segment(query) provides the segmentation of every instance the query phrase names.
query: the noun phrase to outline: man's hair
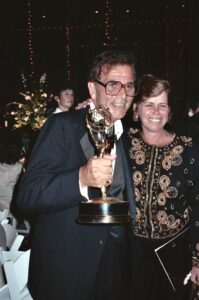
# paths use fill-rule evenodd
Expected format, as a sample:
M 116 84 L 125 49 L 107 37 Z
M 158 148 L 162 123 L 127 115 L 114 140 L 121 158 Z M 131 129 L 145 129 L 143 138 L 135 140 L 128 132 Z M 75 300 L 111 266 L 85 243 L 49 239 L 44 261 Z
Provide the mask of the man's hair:
M 99 80 L 100 76 L 104 66 L 107 69 L 109 69 L 116 65 L 129 65 L 132 69 L 134 75 L 135 77 L 135 70 L 134 66 L 135 62 L 134 55 L 130 52 L 118 50 L 110 50 L 103 52 L 95 57 L 92 62 L 91 64 L 89 77 L 89 81 L 94 82 L 92 81 Z

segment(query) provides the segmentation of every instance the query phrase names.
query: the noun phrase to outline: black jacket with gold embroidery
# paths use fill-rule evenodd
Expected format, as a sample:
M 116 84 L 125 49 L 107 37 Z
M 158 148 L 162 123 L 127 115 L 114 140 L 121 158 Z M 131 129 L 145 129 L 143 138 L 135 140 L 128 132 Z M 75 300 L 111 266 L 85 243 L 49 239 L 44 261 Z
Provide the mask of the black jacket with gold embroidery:
M 163 147 L 158 147 L 145 143 L 141 137 L 140 132 L 136 129 L 131 128 L 127 134 L 127 144 L 132 171 L 132 175 L 135 189 L 136 201 L 136 220 L 134 230 L 135 235 L 147 238 L 156 239 L 163 239 L 173 237 L 188 225 L 191 227 L 190 234 L 191 241 L 193 248 L 193 264 L 199 267 L 199 146 L 193 143 L 192 138 L 183 136 L 175 136 L 173 140 L 170 144 Z

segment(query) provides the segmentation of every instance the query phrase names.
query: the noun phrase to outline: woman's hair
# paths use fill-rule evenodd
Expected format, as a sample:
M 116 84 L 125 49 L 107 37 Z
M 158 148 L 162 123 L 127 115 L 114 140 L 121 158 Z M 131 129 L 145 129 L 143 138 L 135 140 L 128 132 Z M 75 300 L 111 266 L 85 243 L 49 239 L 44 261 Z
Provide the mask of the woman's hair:
M 167 94 L 168 98 L 168 105 L 172 111 L 169 94 L 170 92 L 170 85 L 168 81 L 166 80 L 160 79 L 151 74 L 146 74 L 141 77 L 138 82 L 138 91 L 133 101 L 133 116 L 132 116 L 134 121 L 139 123 L 139 119 L 137 111 L 137 104 L 139 104 L 145 101 L 146 99 L 156 97 L 160 95 L 164 92 Z M 171 121 L 172 117 L 172 113 L 170 110 L 169 117 L 169 121 Z
M 170 85 L 168 81 L 166 80 L 160 79 L 151 74 L 145 74 L 147 75 L 143 75 L 139 81 L 139 86 L 137 95 L 134 100 L 134 103 L 140 103 L 144 101 L 145 101 L 146 98 L 150 98 L 159 96 L 162 92 L 166 92 L 167 95 L 169 95 L 170 89 Z

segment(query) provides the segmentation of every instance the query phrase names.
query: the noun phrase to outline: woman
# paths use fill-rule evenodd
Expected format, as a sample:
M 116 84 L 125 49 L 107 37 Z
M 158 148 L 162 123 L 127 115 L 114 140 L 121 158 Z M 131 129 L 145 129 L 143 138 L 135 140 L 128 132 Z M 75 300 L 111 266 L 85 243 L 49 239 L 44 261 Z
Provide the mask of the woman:
M 171 265 L 166 267 L 174 267 L 174 271 L 181 273 L 180 267 L 184 267 L 185 274 L 191 270 L 191 281 L 199 285 L 199 150 L 189 137 L 181 136 L 177 136 L 173 133 L 166 130 L 165 125 L 169 119 L 170 114 L 169 95 L 170 88 L 168 81 L 158 79 L 151 75 L 145 75 L 141 81 L 138 94 L 134 103 L 134 114 L 139 120 L 141 124 L 141 130 L 131 128 L 128 132 L 127 143 L 133 181 L 135 187 L 136 201 L 136 218 L 132 236 L 132 284 L 133 292 L 132 297 L 137 300 L 143 300 L 150 299 L 157 300 L 170 299 L 187 300 L 188 286 L 184 287 L 181 282 L 177 285 L 171 274 L 169 274 L 170 282 L 165 271 L 159 261 L 155 249 L 172 239 L 189 227 L 187 231 L 175 239 L 176 246 L 181 241 L 180 250 L 175 258 L 173 254 L 168 253 L 171 243 L 164 247 L 164 257 L 166 257 L 166 264 L 171 258 Z M 184 237 L 189 235 L 192 247 L 192 266 L 189 266 L 189 257 L 191 263 L 191 252 L 189 256 L 188 240 Z M 187 252 L 178 266 L 177 264 L 183 248 L 183 256 L 187 244 Z

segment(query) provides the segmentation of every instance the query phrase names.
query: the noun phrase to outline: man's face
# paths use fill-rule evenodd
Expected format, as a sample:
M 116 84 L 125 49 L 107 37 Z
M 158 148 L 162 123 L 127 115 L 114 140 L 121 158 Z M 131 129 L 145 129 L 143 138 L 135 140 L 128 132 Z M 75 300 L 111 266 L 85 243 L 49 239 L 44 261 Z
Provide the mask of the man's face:
M 110 95 L 107 95 L 105 91 L 105 87 L 104 87 L 98 83 L 94 82 L 89 82 L 88 86 L 91 97 L 93 101 L 96 106 L 101 105 L 107 108 L 109 108 L 113 115 L 114 121 L 120 119 L 124 117 L 131 104 L 133 100 L 133 96 L 127 96 L 126 92 L 124 87 L 122 87 L 118 94 L 114 96 Z M 100 76 L 99 81 L 105 84 L 110 81 L 118 81 L 124 84 L 130 83 L 134 82 L 134 77 L 132 69 L 129 65 L 116 65 L 109 68 L 103 68 Z
M 73 106 L 74 102 L 74 95 L 73 90 L 67 89 L 62 91 L 61 90 L 60 95 L 58 99 L 59 106 L 62 108 L 70 109 Z

